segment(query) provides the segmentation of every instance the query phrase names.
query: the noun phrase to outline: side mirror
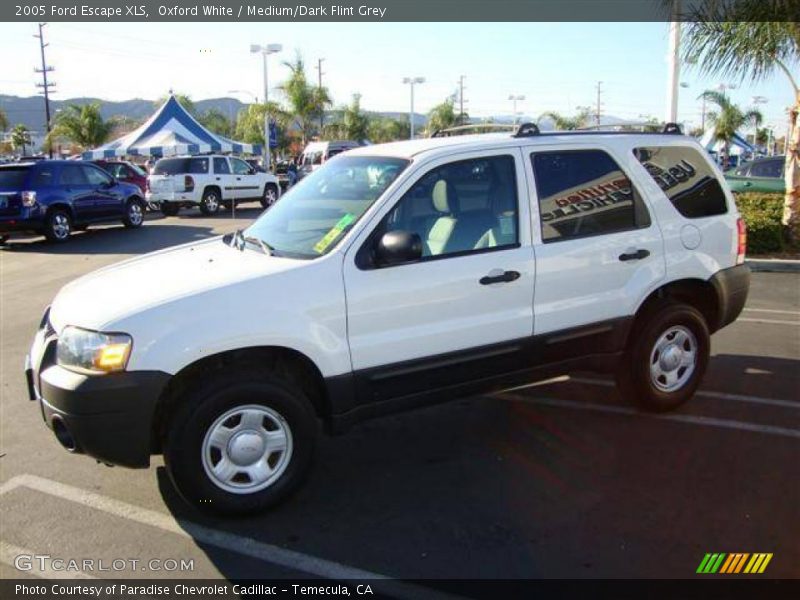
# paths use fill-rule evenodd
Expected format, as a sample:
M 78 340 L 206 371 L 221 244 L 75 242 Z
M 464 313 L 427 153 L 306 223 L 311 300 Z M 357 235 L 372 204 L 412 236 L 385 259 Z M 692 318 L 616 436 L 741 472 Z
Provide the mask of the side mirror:
M 392 231 L 384 234 L 379 241 L 375 250 L 375 258 L 378 266 L 383 266 L 396 265 L 415 261 L 421 258 L 423 249 L 421 239 L 418 234 L 405 231 Z

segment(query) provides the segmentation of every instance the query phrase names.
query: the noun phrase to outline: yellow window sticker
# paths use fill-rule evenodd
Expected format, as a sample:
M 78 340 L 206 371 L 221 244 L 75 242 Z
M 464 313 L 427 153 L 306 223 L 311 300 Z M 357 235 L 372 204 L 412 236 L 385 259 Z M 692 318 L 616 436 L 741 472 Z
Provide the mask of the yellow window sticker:
M 347 213 L 315 244 L 313 248 L 317 253 L 322 254 L 340 235 L 346 228 L 356 220 L 356 216 L 350 213 Z

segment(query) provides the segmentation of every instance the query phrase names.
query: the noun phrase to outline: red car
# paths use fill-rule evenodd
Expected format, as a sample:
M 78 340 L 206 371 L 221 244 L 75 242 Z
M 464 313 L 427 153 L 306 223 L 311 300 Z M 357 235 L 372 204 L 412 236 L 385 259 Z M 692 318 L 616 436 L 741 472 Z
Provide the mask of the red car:
M 143 195 L 146 190 L 147 173 L 138 166 L 130 162 L 121 160 L 98 160 L 92 162 L 96 165 L 102 168 L 119 181 L 136 185 L 140 188 Z

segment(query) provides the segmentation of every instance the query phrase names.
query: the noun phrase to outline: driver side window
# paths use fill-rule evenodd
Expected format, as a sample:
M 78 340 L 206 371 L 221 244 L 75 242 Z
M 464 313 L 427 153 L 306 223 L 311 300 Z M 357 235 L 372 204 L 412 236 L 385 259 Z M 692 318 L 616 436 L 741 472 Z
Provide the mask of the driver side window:
M 417 234 L 422 242 L 423 259 L 518 246 L 518 201 L 515 164 L 513 156 L 493 156 L 450 163 L 431 170 L 420 178 L 382 221 L 383 232 L 402 231 Z
M 82 166 L 85 176 L 90 185 L 96 185 L 96 186 L 113 183 L 111 177 L 97 168 L 85 166 Z
M 239 175 L 249 175 L 251 170 L 249 165 L 243 161 L 238 159 L 231 159 L 232 166 L 234 174 Z

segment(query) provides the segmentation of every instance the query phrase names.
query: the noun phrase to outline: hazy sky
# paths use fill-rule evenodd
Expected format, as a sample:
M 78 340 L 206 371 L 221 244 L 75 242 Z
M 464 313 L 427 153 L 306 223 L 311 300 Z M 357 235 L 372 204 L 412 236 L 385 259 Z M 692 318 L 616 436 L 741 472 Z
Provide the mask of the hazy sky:
M 229 90 L 245 90 L 262 97 L 261 57 L 249 54 L 249 43 L 283 43 L 284 52 L 270 57 L 270 85 L 277 86 L 288 74 L 281 62 L 300 50 L 307 62 L 309 77 L 316 81 L 316 59 L 323 56 L 324 85 L 329 87 L 337 104 L 347 103 L 355 91 L 362 94 L 362 107 L 373 110 L 409 110 L 409 89 L 400 82 L 404 76 L 425 76 L 428 82 L 416 88 L 416 110 L 424 113 L 455 90 L 458 76 L 466 75 L 467 112 L 477 117 L 512 113 L 508 94 L 525 94 L 517 109 L 534 116 L 548 109 L 572 114 L 577 106 L 596 104 L 596 81 L 602 80 L 602 112 L 635 121 L 642 115 L 665 116 L 667 25 L 662 23 L 377 23 L 300 24 L 294 23 L 178 24 L 158 23 L 132 24 L 52 23 L 46 27 L 48 61 L 57 68 L 53 76 L 58 85 L 57 99 L 88 95 L 116 101 L 136 97 L 156 99 L 172 88 L 197 99 L 233 95 L 248 103 L 252 98 L 246 94 L 229 94 Z M 0 24 L 0 94 L 33 96 L 39 57 L 34 24 Z M 766 96 L 770 101 L 761 107 L 768 121 L 782 131 L 785 126 L 784 109 L 793 99 L 784 77 L 778 77 L 754 87 L 746 83 L 730 93 L 735 101 L 748 106 L 754 95 Z M 695 98 L 703 90 L 721 83 L 719 79 L 701 80 L 695 72 L 684 71 L 681 79 L 691 87 L 681 90 L 680 120 L 700 125 L 700 102 Z

